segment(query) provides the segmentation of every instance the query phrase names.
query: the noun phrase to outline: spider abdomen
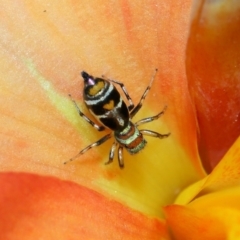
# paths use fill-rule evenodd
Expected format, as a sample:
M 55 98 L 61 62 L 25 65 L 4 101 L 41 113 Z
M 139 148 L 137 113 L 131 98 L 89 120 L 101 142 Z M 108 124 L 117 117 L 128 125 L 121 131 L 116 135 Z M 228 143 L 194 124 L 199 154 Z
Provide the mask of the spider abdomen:
M 124 102 L 116 88 L 113 84 L 106 80 L 99 78 L 95 78 L 91 76 L 84 72 L 83 76 L 84 80 L 84 89 L 83 91 L 84 101 L 87 107 L 94 117 L 106 127 L 114 131 L 120 131 L 125 128 L 128 124 L 129 120 L 129 112 L 125 102 Z

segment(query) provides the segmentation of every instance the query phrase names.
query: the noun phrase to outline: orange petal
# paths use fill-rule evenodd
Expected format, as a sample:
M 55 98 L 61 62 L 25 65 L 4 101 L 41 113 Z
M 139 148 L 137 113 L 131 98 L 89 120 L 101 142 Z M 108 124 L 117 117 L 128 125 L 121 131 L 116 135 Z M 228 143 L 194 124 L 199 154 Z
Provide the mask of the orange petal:
M 221 223 L 220 225 L 220 221 L 215 220 L 210 217 L 206 216 L 206 214 L 202 213 L 202 209 L 199 211 L 194 209 L 190 209 L 184 206 L 172 205 L 165 208 L 166 217 L 169 228 L 175 240 L 203 240 L 201 239 L 207 240 L 211 240 L 215 239 L 220 240 L 226 240 L 223 228 Z
M 195 104 L 199 127 L 200 139 L 199 146 L 200 156 L 209 172 L 220 160 L 240 134 L 240 99 L 239 95 L 240 89 L 239 73 L 240 59 L 240 33 L 239 29 L 240 21 L 240 4 L 236 1 L 221 0 L 219 1 L 199 1 L 195 11 L 187 51 L 187 71 L 190 89 Z
M 0 176 L 0 187 L 1 191 L 0 198 L 0 225 L 1 239 L 63 239 L 155 239 L 168 239 L 164 222 L 159 221 L 155 219 L 148 218 L 137 212 L 133 211 L 114 201 L 106 198 L 96 192 L 70 182 L 63 181 L 53 178 L 28 174 L 8 173 L 2 173 Z
M 191 183 L 200 179 L 204 174 L 197 152 L 196 123 L 188 92 L 185 70 L 185 51 L 190 21 L 191 1 L 147 1 L 142 3 L 122 1 L 106 5 L 104 1 L 69 2 L 49 1 L 44 0 L 40 2 L 35 1 L 17 5 L 8 2 L 1 12 L 2 36 L 0 42 L 4 51 L 0 51 L 0 63 L 2 67 L 0 108 L 1 114 L 0 125 L 4 126 L 0 130 L 2 142 L 0 147 L 1 161 L 1 169 L 5 171 L 22 171 L 55 176 L 73 181 L 115 198 L 133 208 L 153 216 L 162 216 L 161 206 L 172 203 L 180 191 Z M 117 161 L 108 166 L 104 165 L 108 158 L 111 142 L 105 144 L 88 152 L 78 160 L 66 166 L 62 164 L 84 147 L 100 138 L 103 134 L 97 132 L 79 117 L 68 97 L 69 92 L 77 100 L 82 111 L 88 113 L 82 102 L 82 81 L 78 74 L 83 69 L 97 76 L 103 75 L 123 81 L 136 104 L 147 86 L 156 66 L 159 72 L 142 109 L 134 120 L 157 114 L 167 105 L 168 109 L 162 118 L 148 125 L 150 129 L 162 133 L 171 132 L 171 137 L 163 140 L 149 138 L 147 148 L 136 156 L 130 156 L 124 151 L 125 169 L 120 171 Z

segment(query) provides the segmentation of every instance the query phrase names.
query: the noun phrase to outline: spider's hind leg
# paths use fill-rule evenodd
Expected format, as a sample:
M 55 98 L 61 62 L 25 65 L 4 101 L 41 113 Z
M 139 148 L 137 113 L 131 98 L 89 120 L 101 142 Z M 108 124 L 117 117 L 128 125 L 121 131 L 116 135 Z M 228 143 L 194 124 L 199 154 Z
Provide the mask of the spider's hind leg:
M 148 93 L 151 88 L 153 81 L 155 78 L 156 74 L 158 70 L 159 69 L 155 69 L 155 72 L 152 77 L 149 84 L 143 94 L 139 102 L 136 107 L 134 107 L 130 114 L 131 118 L 133 118 L 138 112 L 141 108 L 146 97 Z
M 150 117 L 144 118 L 136 122 L 135 125 L 138 126 L 142 124 L 148 123 L 158 119 L 160 117 L 164 114 L 167 108 L 167 106 L 165 106 L 163 110 L 161 112 L 154 116 Z
M 105 127 L 103 126 L 101 126 L 95 123 L 90 119 L 81 111 L 76 102 L 72 97 L 70 93 L 69 96 L 72 102 L 74 103 L 75 107 L 77 110 L 80 116 L 86 121 L 90 124 L 96 129 L 99 131 L 101 131 L 105 130 Z

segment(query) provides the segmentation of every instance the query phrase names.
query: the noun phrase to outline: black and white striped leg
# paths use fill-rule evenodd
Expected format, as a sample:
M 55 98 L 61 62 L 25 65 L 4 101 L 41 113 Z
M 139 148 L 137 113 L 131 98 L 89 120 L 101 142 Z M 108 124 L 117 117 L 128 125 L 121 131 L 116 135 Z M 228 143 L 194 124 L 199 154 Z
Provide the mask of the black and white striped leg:
M 79 156 L 83 154 L 87 151 L 94 147 L 98 146 L 102 144 L 113 136 L 112 135 L 111 133 L 109 134 L 108 134 L 103 137 L 97 141 L 91 144 L 82 150 L 76 155 L 67 161 L 63 163 L 66 164 L 74 160 L 79 157 Z
M 123 146 L 119 146 L 118 151 L 118 160 L 119 166 L 120 168 L 124 168 L 123 152 Z
M 160 139 L 168 137 L 170 134 L 171 133 L 166 134 L 162 134 L 149 130 L 148 130 L 143 129 L 139 131 L 144 135 L 150 136 L 153 137 L 160 138 Z
M 155 72 L 152 77 L 148 86 L 144 92 L 139 102 L 135 108 L 131 111 L 130 116 L 132 118 L 134 117 L 141 108 L 146 97 L 148 93 L 151 88 L 153 81 L 155 78 L 156 74 L 158 70 L 159 69 L 155 69 Z
M 118 146 L 118 143 L 115 141 L 112 145 L 109 155 L 109 159 L 106 163 L 105 161 L 105 165 L 109 164 L 113 161 L 116 147 Z
M 163 115 L 167 108 L 167 106 L 165 106 L 163 110 L 161 112 L 154 116 L 150 117 L 144 118 L 136 122 L 135 125 L 138 126 L 142 124 L 144 124 L 150 122 L 151 122 L 158 119 L 161 115 Z
M 120 86 L 126 97 L 129 102 L 130 106 L 129 104 L 128 109 L 130 112 L 134 107 L 133 101 L 132 100 L 125 87 L 124 84 L 115 80 L 107 79 L 107 80 L 119 85 L 120 85 Z
M 75 101 L 74 99 L 73 101 L 71 94 L 69 94 L 69 96 L 71 100 L 74 104 L 80 116 L 89 123 L 96 129 L 99 131 L 101 131 L 105 130 L 105 127 L 101 126 L 99 126 L 99 125 L 95 123 L 91 120 L 82 112 L 81 111 L 78 106 L 76 102 Z

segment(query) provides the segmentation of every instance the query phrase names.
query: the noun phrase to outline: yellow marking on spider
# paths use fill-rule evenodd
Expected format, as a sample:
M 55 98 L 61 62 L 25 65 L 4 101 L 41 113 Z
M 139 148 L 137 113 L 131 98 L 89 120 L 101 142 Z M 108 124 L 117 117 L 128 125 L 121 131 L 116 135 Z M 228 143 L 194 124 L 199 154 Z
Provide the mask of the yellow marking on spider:
M 115 101 L 111 100 L 103 106 L 104 109 L 111 110 L 114 108 L 114 102 Z
M 100 81 L 97 83 L 89 89 L 89 94 L 92 96 L 96 95 L 96 94 L 104 88 L 104 82 L 102 81 Z

